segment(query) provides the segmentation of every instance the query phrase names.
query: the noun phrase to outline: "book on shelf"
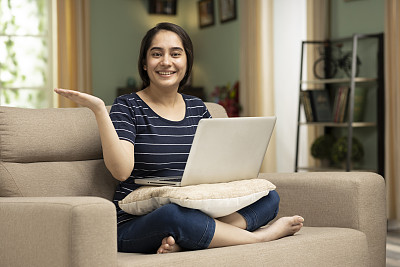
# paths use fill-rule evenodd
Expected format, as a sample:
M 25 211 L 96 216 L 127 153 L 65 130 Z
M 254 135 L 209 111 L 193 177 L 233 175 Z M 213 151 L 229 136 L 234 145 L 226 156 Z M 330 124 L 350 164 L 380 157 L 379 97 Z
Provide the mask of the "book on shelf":
M 331 110 L 330 99 L 328 91 L 324 89 L 325 90 L 313 90 L 309 91 L 311 103 L 311 107 L 313 112 L 315 122 L 331 122 L 332 120 L 332 114 Z
M 306 118 L 307 122 L 332 122 L 332 112 L 329 95 L 327 90 L 323 89 L 324 90 L 308 90 L 302 91 L 300 97 L 301 97 L 301 101 L 303 105 Z
M 303 105 L 304 110 L 307 123 L 308 122 L 313 122 L 314 120 L 314 118 L 312 110 L 310 96 L 308 91 L 302 91 L 300 94 L 300 98 Z
M 358 87 L 355 88 L 354 101 L 353 122 L 360 122 L 364 120 L 364 114 L 366 98 L 366 92 L 367 92 L 366 88 Z
M 337 89 L 335 93 L 333 108 L 333 119 L 332 117 L 333 122 L 342 123 L 347 121 L 348 113 L 348 105 L 350 88 L 345 86 Z M 354 98 L 353 121 L 355 122 L 359 122 L 363 121 L 364 112 L 366 99 L 366 92 L 365 88 L 355 87 Z
M 347 103 L 349 91 L 349 87 L 345 86 L 338 88 L 335 94 L 335 96 L 333 104 L 332 121 L 337 123 L 341 123 L 344 122 L 345 115 L 347 107 Z

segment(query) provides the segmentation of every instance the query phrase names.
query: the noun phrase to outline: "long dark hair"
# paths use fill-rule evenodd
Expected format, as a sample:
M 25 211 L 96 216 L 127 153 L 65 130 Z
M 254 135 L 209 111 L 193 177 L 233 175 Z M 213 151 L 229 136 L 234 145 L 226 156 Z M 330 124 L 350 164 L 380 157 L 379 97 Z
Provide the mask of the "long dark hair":
M 185 75 L 179 85 L 179 89 L 186 84 L 191 72 L 193 63 L 193 47 L 192 42 L 189 36 L 184 29 L 177 25 L 170 23 L 164 22 L 158 24 L 153 28 L 148 31 L 142 40 L 138 62 L 138 69 L 140 76 L 142 80 L 142 85 L 141 89 L 147 88 L 150 84 L 150 80 L 146 70 L 144 70 L 144 65 L 146 65 L 146 56 L 154 37 L 159 31 L 164 30 L 170 31 L 175 33 L 179 36 L 181 40 L 186 54 L 187 60 L 187 67 Z

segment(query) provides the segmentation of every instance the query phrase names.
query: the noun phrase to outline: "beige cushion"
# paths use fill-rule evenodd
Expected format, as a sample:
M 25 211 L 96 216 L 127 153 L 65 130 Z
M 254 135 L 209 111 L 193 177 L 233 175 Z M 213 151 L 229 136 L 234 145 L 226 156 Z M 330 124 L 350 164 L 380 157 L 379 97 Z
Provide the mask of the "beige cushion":
M 30 162 L 78 161 L 98 159 L 102 158 L 100 138 L 95 118 L 92 111 L 86 108 L 64 109 L 29 109 L 6 107 L 0 107 L 0 133 L 1 137 L 0 150 L 1 161 L 25 163 Z
M 115 187 L 118 181 L 114 179 L 106 167 L 103 160 L 94 160 L 67 162 L 45 162 L 23 163 L 0 162 L 0 197 L 21 197 L 66 196 L 97 196 L 112 200 L 114 195 Z
M 277 188 L 272 183 L 264 179 L 251 179 L 249 180 L 235 181 L 227 183 L 209 184 L 205 184 L 181 187 L 163 186 L 143 186 L 129 194 L 125 199 L 119 201 L 120 208 L 126 212 L 135 215 L 143 215 L 148 213 L 163 205 L 170 203 L 174 203 L 184 207 L 200 210 L 212 217 L 218 217 L 225 216 L 253 203 L 264 196 L 268 195 L 269 191 Z

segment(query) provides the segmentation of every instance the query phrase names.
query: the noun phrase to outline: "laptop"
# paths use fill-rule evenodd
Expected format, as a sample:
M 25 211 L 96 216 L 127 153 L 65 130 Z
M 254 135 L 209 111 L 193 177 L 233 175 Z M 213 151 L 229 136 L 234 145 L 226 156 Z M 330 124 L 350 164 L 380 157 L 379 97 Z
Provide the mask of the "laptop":
M 257 178 L 272 134 L 276 121 L 276 117 L 240 117 L 236 118 L 223 118 L 203 119 L 199 122 L 190 151 L 185 169 L 182 177 L 158 177 L 135 179 L 135 184 L 148 185 L 155 185 L 184 186 L 202 184 L 221 183 L 247 179 Z

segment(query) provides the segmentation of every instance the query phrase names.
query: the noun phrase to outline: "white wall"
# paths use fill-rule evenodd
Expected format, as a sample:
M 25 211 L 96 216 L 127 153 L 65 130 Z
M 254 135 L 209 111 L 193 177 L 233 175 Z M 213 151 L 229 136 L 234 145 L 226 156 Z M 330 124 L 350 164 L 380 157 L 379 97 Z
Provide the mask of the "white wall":
M 294 172 L 297 123 L 300 70 L 301 42 L 306 39 L 306 0 L 274 0 L 274 8 L 273 12 L 274 16 L 274 66 L 275 110 L 277 118 L 276 130 L 277 172 Z M 301 151 L 306 151 L 307 144 L 305 140 L 301 140 L 302 147 Z M 300 136 L 307 137 L 306 133 Z M 302 156 L 301 159 L 306 159 L 306 156 Z

